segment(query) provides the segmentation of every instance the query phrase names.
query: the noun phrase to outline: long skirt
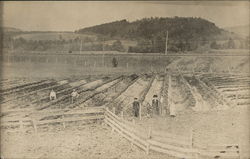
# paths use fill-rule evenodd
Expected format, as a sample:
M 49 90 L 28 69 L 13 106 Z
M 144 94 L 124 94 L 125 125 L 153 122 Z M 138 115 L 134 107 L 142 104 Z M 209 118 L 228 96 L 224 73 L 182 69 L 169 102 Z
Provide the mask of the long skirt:
M 172 104 L 170 106 L 170 115 L 172 116 L 176 116 L 176 111 L 175 106 L 176 105 Z

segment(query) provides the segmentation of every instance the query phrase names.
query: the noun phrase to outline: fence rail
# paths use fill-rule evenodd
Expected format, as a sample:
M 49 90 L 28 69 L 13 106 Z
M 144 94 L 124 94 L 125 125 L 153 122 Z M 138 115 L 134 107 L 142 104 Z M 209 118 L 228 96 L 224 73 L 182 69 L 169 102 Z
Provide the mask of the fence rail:
M 225 144 L 215 145 L 203 144 L 194 142 L 193 135 L 193 131 L 189 131 L 192 133 L 188 136 L 180 136 L 175 134 L 171 134 L 166 132 L 152 130 L 149 128 L 148 132 L 141 129 L 138 130 L 135 125 L 125 120 L 106 108 L 104 122 L 112 128 L 112 131 L 115 131 L 128 140 L 133 144 L 144 150 L 148 155 L 149 151 L 154 151 L 164 153 L 178 158 L 193 159 L 197 159 L 206 157 L 211 158 L 222 158 L 227 159 L 231 158 L 235 159 L 250 158 L 249 150 L 246 150 L 246 146 L 243 147 L 239 144 Z
M 40 125 L 50 124 L 57 123 L 63 123 L 64 128 L 67 122 L 85 121 L 88 120 L 103 120 L 104 118 L 104 111 L 105 111 L 104 107 L 98 107 L 96 108 L 76 109 L 53 110 L 49 111 L 41 111 L 34 113 L 29 114 L 29 117 L 10 117 L 2 118 L 1 121 L 1 127 L 19 127 L 19 131 L 24 131 L 24 126 L 32 126 L 34 129 L 36 133 L 37 131 L 37 127 Z
M 62 123 L 64 128 L 67 122 L 83 121 L 90 120 L 104 120 L 104 122 L 112 128 L 112 131 L 116 131 L 123 137 L 128 140 L 133 144 L 137 146 L 148 154 L 150 151 L 154 151 L 164 153 L 178 158 L 193 159 L 197 159 L 206 157 L 210 158 L 239 159 L 250 159 L 249 145 L 244 145 L 236 143 L 228 144 L 213 145 L 209 144 L 199 143 L 194 139 L 192 131 L 190 131 L 190 136 L 182 136 L 161 131 L 156 131 L 149 128 L 148 130 L 141 127 L 135 125 L 135 124 L 125 120 L 121 117 L 118 116 L 113 112 L 103 106 L 103 107 L 80 109 L 82 110 L 75 109 L 71 109 L 48 111 L 41 111 L 30 115 L 30 118 L 24 117 L 26 118 L 18 117 L 20 118 L 13 117 L 11 118 L 1 119 L 1 126 L 14 127 L 19 127 L 19 131 L 24 131 L 24 127 L 28 126 L 32 126 L 36 132 L 39 125 L 49 124 L 54 123 Z

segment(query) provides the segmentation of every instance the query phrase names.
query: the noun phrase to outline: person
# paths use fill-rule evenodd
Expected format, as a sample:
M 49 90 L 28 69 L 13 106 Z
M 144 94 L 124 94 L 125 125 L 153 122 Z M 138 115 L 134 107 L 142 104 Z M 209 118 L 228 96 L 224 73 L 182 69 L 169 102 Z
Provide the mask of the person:
M 133 106 L 134 114 L 135 117 L 139 117 L 140 104 L 137 98 L 134 98 Z
M 52 89 L 50 93 L 50 100 L 55 100 L 56 98 L 56 92 Z
M 164 97 L 162 96 L 161 96 L 160 101 L 160 115 L 165 115 L 166 113 L 164 105 L 163 106 L 164 101 Z
M 79 95 L 78 93 L 74 88 L 73 91 L 71 94 L 71 103 L 74 103 L 74 99 L 75 101 L 77 97 L 78 99 Z
M 117 67 L 118 63 L 116 58 L 114 57 L 113 56 L 112 63 L 113 67 Z
M 153 95 L 152 105 L 154 112 L 154 114 L 159 115 L 160 115 L 160 111 L 159 104 L 158 96 L 157 95 Z
M 169 107 L 170 111 L 170 115 L 171 117 L 175 117 L 176 115 L 176 110 L 175 105 L 170 99 Z

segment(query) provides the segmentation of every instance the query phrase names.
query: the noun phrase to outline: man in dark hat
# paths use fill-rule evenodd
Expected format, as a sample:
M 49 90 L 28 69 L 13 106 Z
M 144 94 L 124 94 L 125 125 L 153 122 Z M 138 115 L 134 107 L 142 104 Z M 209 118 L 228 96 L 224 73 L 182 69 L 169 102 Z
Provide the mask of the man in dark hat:
M 158 96 L 157 95 L 153 95 L 152 105 L 154 112 L 153 110 L 154 114 L 159 115 L 160 115 L 160 111 L 159 104 Z
M 133 107 L 134 115 L 135 117 L 139 117 L 139 114 L 140 104 L 137 98 L 134 98 Z

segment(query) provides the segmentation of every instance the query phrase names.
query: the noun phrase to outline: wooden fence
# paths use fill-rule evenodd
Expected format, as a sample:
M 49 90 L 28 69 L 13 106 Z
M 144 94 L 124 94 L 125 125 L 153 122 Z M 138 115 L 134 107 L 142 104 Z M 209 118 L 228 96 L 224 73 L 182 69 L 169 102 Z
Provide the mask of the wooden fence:
M 121 117 L 117 116 L 117 115 L 106 108 L 104 122 L 112 128 L 112 131 L 115 131 L 128 140 L 133 144 L 137 146 L 143 150 L 149 155 L 149 151 L 154 151 L 163 153 L 179 158 L 191 159 L 210 158 L 219 158 L 230 159 L 228 158 L 237 159 L 246 159 L 250 158 L 249 151 L 247 147 L 239 144 L 217 145 L 202 144 L 194 141 L 194 134 L 191 130 L 189 136 L 183 136 L 172 134 L 166 133 L 168 132 L 155 131 L 150 128 L 147 130 L 139 127 L 132 123 L 125 120 Z
M 18 128 L 20 129 L 13 129 L 15 130 L 24 131 L 26 126 L 27 127 L 33 127 L 35 132 L 37 132 L 38 126 L 43 125 L 59 123 L 62 123 L 64 128 L 65 128 L 67 123 L 70 122 L 83 121 L 92 120 L 90 121 L 97 120 L 103 120 L 104 118 L 104 107 L 98 107 L 94 108 L 76 109 L 71 109 L 53 110 L 39 111 L 35 113 L 30 113 L 27 118 L 22 116 L 20 117 L 15 117 L 17 116 L 11 117 L 3 117 L 1 120 L 1 127 L 8 128 Z M 25 117 L 28 113 L 24 113 L 26 114 Z
M 147 129 L 140 127 L 134 123 L 124 120 L 122 116 L 120 117 L 103 106 L 101 107 L 78 109 L 48 110 L 29 114 L 28 117 L 6 117 L 1 119 L 1 127 L 16 128 L 20 128 L 16 130 L 23 132 L 26 127 L 30 126 L 37 132 L 38 126 L 58 123 L 62 123 L 64 128 L 68 122 L 102 120 L 111 127 L 113 132 L 115 131 L 128 140 L 133 144 L 137 146 L 148 154 L 151 151 L 159 152 L 162 153 L 179 158 L 190 159 L 210 158 L 239 159 L 250 159 L 249 149 L 249 145 L 235 144 L 217 145 L 213 145 L 199 142 L 194 139 L 194 131 L 190 131 L 189 136 L 182 136 L 161 131 L 156 131 L 151 128 Z

